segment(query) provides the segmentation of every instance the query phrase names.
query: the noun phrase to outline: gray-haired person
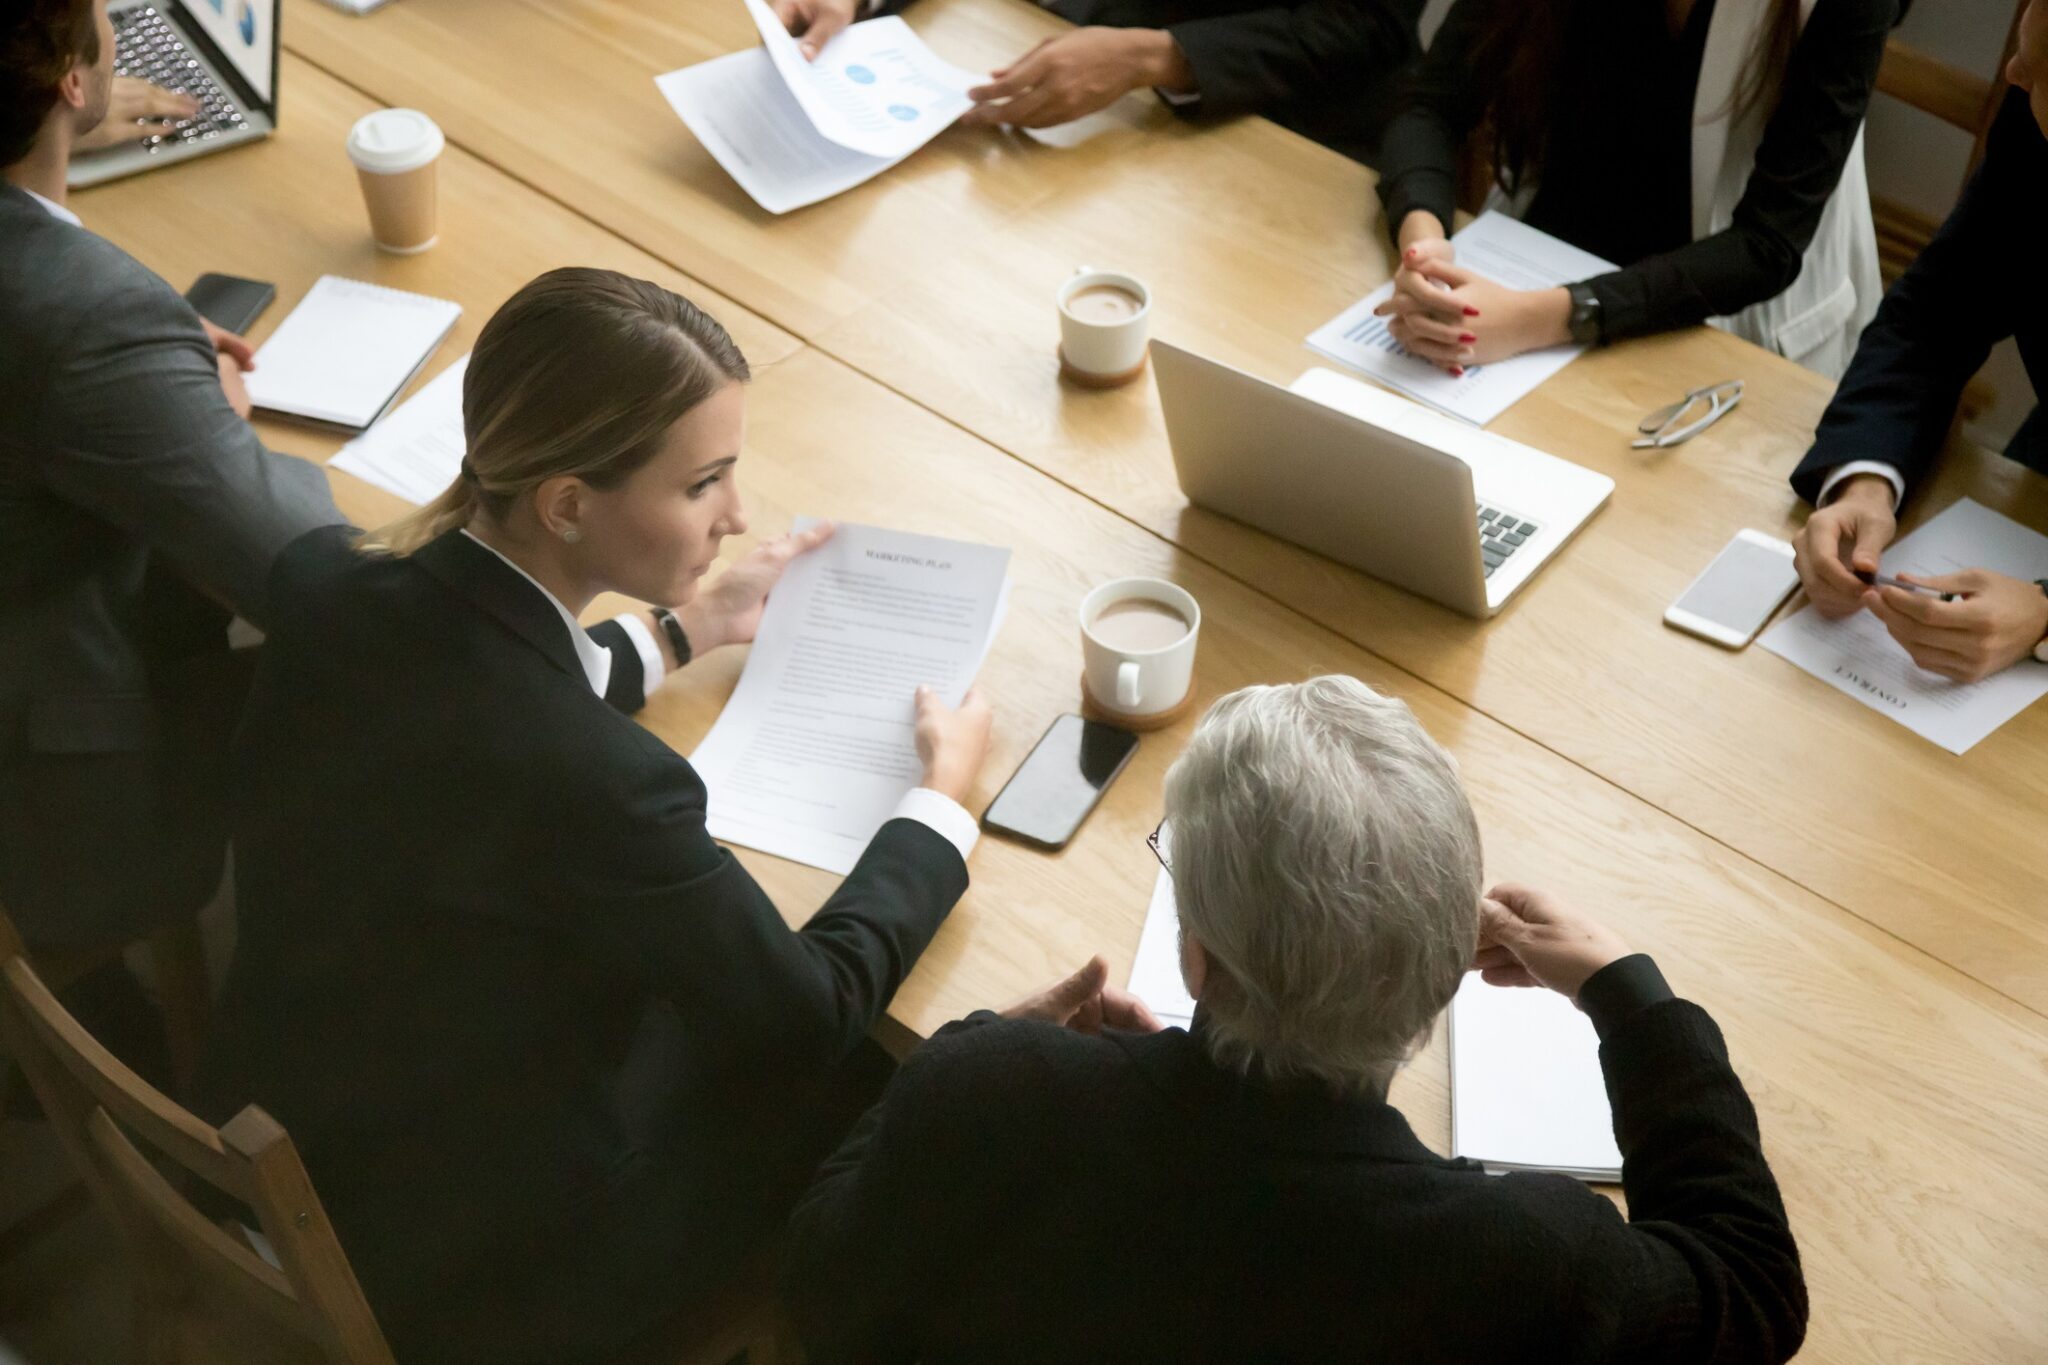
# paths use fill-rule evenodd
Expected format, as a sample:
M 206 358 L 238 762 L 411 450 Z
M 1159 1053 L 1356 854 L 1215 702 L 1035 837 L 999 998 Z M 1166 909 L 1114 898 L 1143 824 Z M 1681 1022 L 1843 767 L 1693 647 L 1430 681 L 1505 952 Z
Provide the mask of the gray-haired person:
M 814 1361 L 1005 1361 L 1772 1362 L 1790 1358 L 1802 1341 L 1808 1306 L 1796 1249 L 1748 1101 L 1713 1022 L 1611 932 L 1540 892 L 1504 884 L 1482 893 L 1480 836 L 1453 762 L 1400 703 L 1343 676 L 1235 692 L 1208 714 L 1167 780 L 1165 849 L 1181 913 L 1183 976 L 1199 1007 L 1191 1030 L 1161 1029 L 1141 1004 L 1106 985 L 1102 960 L 1016 1007 L 951 1023 L 915 1053 L 817 1181 L 793 1220 L 786 1293 Z M 1494 1176 L 1427 1150 L 1384 1096 L 1393 1074 L 1423 1041 L 1467 970 L 1572 996 L 1598 1028 L 1631 1214 L 1564 1176 Z

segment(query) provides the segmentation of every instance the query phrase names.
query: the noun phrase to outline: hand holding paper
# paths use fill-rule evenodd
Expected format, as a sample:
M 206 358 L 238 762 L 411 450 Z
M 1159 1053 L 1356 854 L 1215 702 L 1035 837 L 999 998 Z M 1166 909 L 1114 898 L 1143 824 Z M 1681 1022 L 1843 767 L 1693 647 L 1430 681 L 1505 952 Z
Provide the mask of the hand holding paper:
M 873 157 L 903 157 L 923 145 L 972 106 L 966 92 L 979 78 L 942 61 L 920 42 L 900 18 L 889 16 L 848 26 L 837 33 L 810 59 L 763 0 L 744 0 L 772 63 L 819 134 L 841 147 Z
M 691 758 L 709 789 L 708 826 L 713 836 L 846 874 L 904 795 L 926 778 L 927 757 L 944 770 L 932 776 L 966 791 L 978 766 L 978 743 L 985 743 L 986 710 L 965 700 L 999 623 L 1009 552 L 1003 549 L 855 525 L 841 525 L 829 541 L 792 562 L 769 597 L 745 671 L 719 719 Z M 933 704 L 961 708 L 955 715 L 934 713 Z M 922 705 L 916 697 L 921 686 L 937 694 Z

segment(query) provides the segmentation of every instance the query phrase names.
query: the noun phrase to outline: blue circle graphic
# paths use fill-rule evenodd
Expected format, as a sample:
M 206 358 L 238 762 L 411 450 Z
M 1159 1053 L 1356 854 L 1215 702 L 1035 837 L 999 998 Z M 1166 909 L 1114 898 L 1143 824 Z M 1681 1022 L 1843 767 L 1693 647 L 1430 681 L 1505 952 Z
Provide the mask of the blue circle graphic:
M 859 65 L 850 65 L 844 70 L 847 77 L 854 82 L 865 85 L 872 85 L 876 80 L 876 74 L 867 67 Z
M 911 106 L 897 104 L 889 107 L 888 112 L 892 116 L 900 121 L 909 122 L 919 117 L 919 111 Z

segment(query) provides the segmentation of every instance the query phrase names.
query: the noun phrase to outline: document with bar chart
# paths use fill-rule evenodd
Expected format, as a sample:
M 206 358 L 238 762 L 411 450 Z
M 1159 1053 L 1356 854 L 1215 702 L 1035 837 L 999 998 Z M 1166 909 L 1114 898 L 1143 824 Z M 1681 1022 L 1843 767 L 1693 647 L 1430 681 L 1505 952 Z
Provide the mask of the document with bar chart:
M 1531 352 L 1492 364 L 1467 367 L 1463 376 L 1455 378 L 1433 364 L 1409 354 L 1372 311 L 1393 292 L 1390 280 L 1309 336 L 1308 347 L 1442 412 L 1484 426 L 1576 357 L 1584 348 L 1568 345 Z M 1452 237 L 1458 264 L 1512 289 L 1540 289 L 1571 283 L 1613 270 L 1613 264 L 1498 212 L 1489 211 Z

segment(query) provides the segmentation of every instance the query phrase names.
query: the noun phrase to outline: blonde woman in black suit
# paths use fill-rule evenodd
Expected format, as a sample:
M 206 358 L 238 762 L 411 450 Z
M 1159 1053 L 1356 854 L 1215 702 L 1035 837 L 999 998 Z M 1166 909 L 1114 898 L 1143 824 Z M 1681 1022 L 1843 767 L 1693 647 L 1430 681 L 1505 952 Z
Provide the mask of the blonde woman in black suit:
M 783 567 L 831 532 L 773 538 L 706 583 L 723 539 L 747 529 L 736 485 L 747 363 L 718 322 L 664 288 L 606 271 L 561 269 L 525 287 L 483 329 L 465 380 L 463 475 L 439 500 L 361 545 L 346 531 L 315 532 L 286 549 L 272 578 L 276 623 L 237 751 L 235 832 L 243 930 L 200 1103 L 216 1119 L 253 1100 L 285 1123 L 401 1360 L 557 1361 L 609 1351 L 714 1287 L 781 1219 L 802 1181 L 882 1078 L 852 1057 L 966 884 L 976 824 L 959 805 L 984 758 L 990 713 L 972 694 L 957 712 L 920 693 L 915 726 L 926 775 L 838 890 L 795 932 L 741 865 L 705 833 L 706 790 L 687 761 L 629 718 L 665 672 L 718 645 L 749 640 Z M 581 629 L 576 616 L 606 590 L 674 607 Z

